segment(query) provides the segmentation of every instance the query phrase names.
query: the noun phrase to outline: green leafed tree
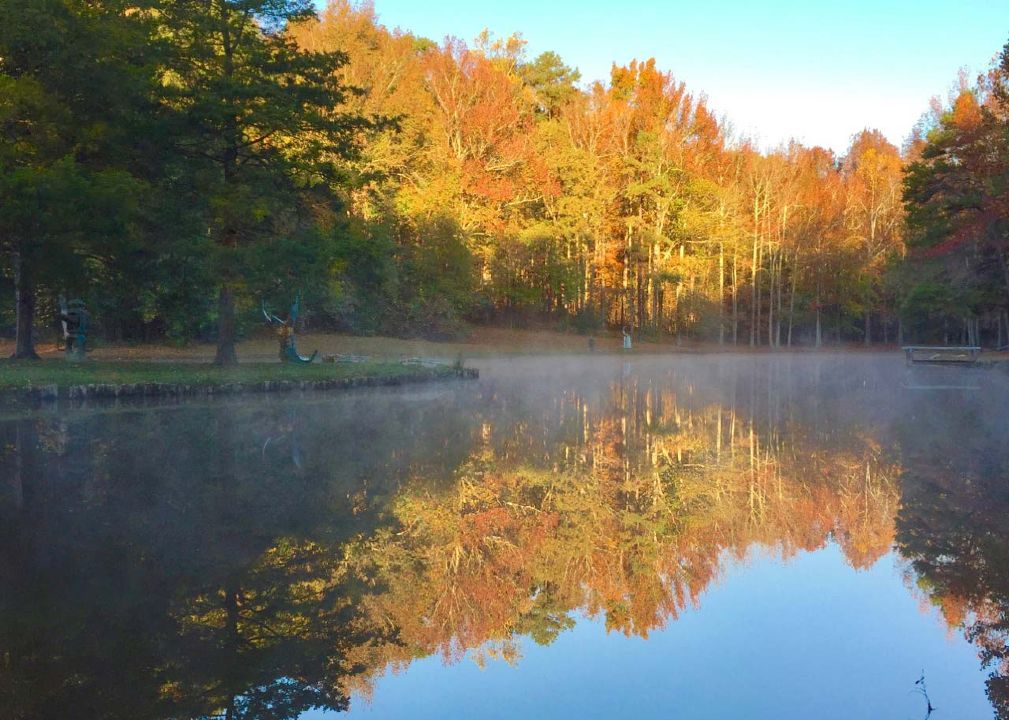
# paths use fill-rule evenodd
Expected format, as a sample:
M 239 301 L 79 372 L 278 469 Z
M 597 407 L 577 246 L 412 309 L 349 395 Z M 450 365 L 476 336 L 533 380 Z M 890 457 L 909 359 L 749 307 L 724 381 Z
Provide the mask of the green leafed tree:
M 519 71 L 523 80 L 533 93 L 535 105 L 540 113 L 552 117 L 558 115 L 563 107 L 578 95 L 577 83 L 582 78 L 579 71 L 565 65 L 559 55 L 551 50 L 537 56 L 533 61 L 520 65 Z
M 87 260 L 105 257 L 131 232 L 131 218 L 141 186 L 130 170 L 131 158 L 142 153 L 130 141 L 137 117 L 153 117 L 147 105 L 150 74 L 149 14 L 143 3 L 83 2 L 76 0 L 8 0 L 0 5 L 0 258 L 15 277 L 17 338 L 14 358 L 35 359 L 34 333 L 39 286 L 52 288 L 81 285 Z
M 903 311 L 912 324 L 933 335 L 940 326 L 947 340 L 950 332 L 966 325 L 965 340 L 975 344 L 979 342 L 981 320 L 996 321 L 999 344 L 1004 344 L 1003 324 L 1009 304 L 1009 117 L 1009 46 L 1005 48 L 994 68 L 974 88 L 963 83 L 949 107 L 938 113 L 919 147 L 919 156 L 908 168 L 904 182 L 904 197 L 908 210 L 909 263 L 899 270 L 905 281 Z
M 187 170 L 197 177 L 207 234 L 213 239 L 215 251 L 209 259 L 218 288 L 216 364 L 236 363 L 236 303 L 251 296 L 253 276 L 262 273 L 245 261 L 262 257 L 266 246 L 319 241 L 319 233 L 305 232 L 307 227 L 326 223 L 338 209 L 334 203 L 314 201 L 346 180 L 344 161 L 355 154 L 365 133 L 378 124 L 354 112 L 340 110 L 355 91 L 339 82 L 337 71 L 348 60 L 343 52 L 312 52 L 299 48 L 286 32 L 290 23 L 314 18 L 314 4 L 308 0 L 182 0 L 163 4 L 161 20 L 173 51 L 165 77 L 180 124 L 177 135 L 180 153 L 188 159 Z M 288 252 L 277 252 L 271 270 L 277 282 L 296 283 Z

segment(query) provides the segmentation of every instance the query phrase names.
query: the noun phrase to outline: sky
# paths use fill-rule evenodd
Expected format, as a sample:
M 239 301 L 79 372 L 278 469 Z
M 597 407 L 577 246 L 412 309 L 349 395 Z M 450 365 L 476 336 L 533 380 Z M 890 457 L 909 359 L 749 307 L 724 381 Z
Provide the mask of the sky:
M 471 42 L 485 27 L 501 38 L 519 31 L 526 41 L 529 59 L 546 50 L 556 51 L 568 65 L 579 68 L 585 81 L 606 80 L 612 63 L 655 57 L 659 67 L 686 83 L 689 91 L 706 94 L 713 111 L 729 120 L 736 133 L 756 139 L 765 149 L 795 139 L 805 144 L 825 146 L 842 155 L 852 135 L 866 127 L 878 129 L 899 146 L 936 95 L 945 97 L 964 66 L 973 76 L 987 68 L 1009 38 L 1009 0 L 832 0 L 762 2 L 739 0 L 373 0 L 381 24 L 437 40 L 451 35 Z

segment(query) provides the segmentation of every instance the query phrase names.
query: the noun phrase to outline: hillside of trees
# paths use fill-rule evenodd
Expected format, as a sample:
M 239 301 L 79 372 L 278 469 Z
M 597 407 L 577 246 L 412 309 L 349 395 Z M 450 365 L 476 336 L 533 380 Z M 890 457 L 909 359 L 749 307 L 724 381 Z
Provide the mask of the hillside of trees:
M 932 105 L 901 149 L 870 128 L 855 134 L 844 156 L 794 143 L 768 151 L 734 134 L 700 94 L 648 60 L 613 67 L 608 82 L 587 84 L 553 52 L 530 58 L 520 36 L 434 41 L 380 25 L 370 4 L 333 0 L 318 17 L 310 0 L 8 0 L 0 8 L 0 292 L 13 300 L 0 307 L 0 327 L 18 338 L 16 355 L 27 358 L 55 324 L 57 296 L 84 298 L 93 315 L 95 333 L 106 340 L 217 340 L 219 363 L 235 361 L 235 340 L 259 322 L 261 304 L 280 308 L 302 291 L 310 326 L 362 333 L 444 338 L 462 335 L 470 324 L 544 325 L 588 333 L 628 326 L 639 336 L 773 347 L 909 340 L 1009 344 L 1009 46 L 988 73 Z

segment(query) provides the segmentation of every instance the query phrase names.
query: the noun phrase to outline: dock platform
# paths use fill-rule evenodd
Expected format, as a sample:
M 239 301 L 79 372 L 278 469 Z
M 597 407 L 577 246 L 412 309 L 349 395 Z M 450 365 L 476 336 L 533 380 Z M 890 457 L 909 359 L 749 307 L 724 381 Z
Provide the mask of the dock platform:
M 975 365 L 983 348 L 976 346 L 905 346 L 901 349 L 904 351 L 907 364 L 964 365 Z

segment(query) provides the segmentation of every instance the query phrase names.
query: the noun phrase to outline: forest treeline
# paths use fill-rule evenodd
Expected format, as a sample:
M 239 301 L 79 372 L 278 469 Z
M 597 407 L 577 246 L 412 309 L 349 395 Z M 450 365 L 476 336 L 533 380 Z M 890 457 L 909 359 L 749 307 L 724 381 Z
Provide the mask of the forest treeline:
M 648 60 L 613 67 L 609 81 L 588 84 L 554 52 L 530 58 L 520 37 L 433 41 L 381 26 L 371 4 L 334 0 L 317 16 L 310 0 L 4 0 L 0 7 L 0 259 L 12 302 L 0 318 L 17 336 L 17 355 L 30 358 L 39 329 L 55 325 L 57 296 L 85 298 L 97 333 L 114 340 L 217 338 L 219 363 L 235 360 L 235 338 L 258 321 L 261 305 L 281 309 L 301 291 L 310 325 L 356 332 L 447 337 L 462 334 L 469 323 L 546 324 L 588 332 L 627 327 L 638 335 L 776 347 L 844 342 L 944 341 L 1001 346 L 1009 342 L 1009 49 L 973 84 L 963 79 L 947 103 L 936 101 L 900 149 L 875 130 L 857 132 L 844 156 L 794 143 L 767 152 L 734 135 L 700 95 Z

